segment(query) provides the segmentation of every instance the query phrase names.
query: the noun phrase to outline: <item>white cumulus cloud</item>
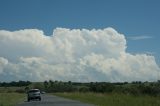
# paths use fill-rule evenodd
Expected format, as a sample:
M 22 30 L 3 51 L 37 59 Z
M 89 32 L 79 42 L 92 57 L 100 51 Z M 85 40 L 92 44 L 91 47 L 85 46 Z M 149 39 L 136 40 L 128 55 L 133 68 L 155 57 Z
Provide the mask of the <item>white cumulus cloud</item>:
M 157 74 L 159 73 L 160 69 L 156 63 L 154 56 L 150 56 L 145 54 L 131 54 L 126 52 L 127 45 L 126 40 L 124 35 L 119 33 L 113 28 L 97 29 L 90 30 L 84 29 L 77 29 L 55 28 L 52 36 L 48 36 L 44 35 L 43 31 L 36 29 L 27 29 L 15 31 L 0 30 L 0 80 L 3 81 L 21 80 L 42 81 L 51 79 L 54 80 L 58 80 L 69 81 L 67 80 L 76 81 L 113 81 L 111 82 L 120 81 L 133 81 L 137 80 L 144 81 L 153 81 L 157 80 Z

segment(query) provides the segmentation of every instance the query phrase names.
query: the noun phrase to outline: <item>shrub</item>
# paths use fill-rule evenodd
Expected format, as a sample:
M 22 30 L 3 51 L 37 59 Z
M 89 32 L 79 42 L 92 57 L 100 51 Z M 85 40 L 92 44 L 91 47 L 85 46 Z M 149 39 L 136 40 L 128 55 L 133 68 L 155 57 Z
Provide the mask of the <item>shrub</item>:
M 15 92 L 20 93 L 25 93 L 25 90 L 23 89 L 18 89 L 16 90 L 15 91 Z
M 79 92 L 89 92 L 89 87 L 84 86 L 79 88 Z

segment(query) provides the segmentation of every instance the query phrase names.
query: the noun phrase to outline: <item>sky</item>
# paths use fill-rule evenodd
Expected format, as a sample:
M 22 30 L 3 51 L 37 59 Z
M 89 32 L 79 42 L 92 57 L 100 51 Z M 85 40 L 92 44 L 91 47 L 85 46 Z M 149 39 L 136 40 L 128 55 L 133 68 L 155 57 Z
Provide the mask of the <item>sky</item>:
M 153 81 L 160 78 L 159 71 L 160 73 L 160 48 L 158 47 L 160 38 L 159 32 L 160 30 L 160 5 L 160 0 L 0 0 L 0 80 L 4 81 L 19 80 L 26 80 L 41 81 L 47 79 L 60 80 L 69 81 L 67 80 L 78 81 L 120 81 L 132 81 L 136 80 L 147 81 Z M 135 76 L 131 77 L 134 73 Z M 127 71 L 130 74 L 126 74 Z M 119 66 L 123 65 L 123 67 Z

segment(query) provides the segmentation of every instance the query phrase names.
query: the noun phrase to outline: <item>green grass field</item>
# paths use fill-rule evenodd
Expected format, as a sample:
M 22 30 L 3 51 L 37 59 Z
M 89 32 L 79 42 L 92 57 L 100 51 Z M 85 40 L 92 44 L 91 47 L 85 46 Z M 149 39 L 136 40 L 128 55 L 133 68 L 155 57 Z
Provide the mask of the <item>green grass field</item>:
M 146 95 L 137 96 L 121 94 L 108 94 L 92 93 L 55 93 L 57 94 L 53 94 L 55 95 L 63 97 L 68 98 L 75 100 L 77 100 L 88 103 L 93 104 L 95 104 L 97 106 L 160 106 L 160 97 L 144 96 Z
M 14 106 L 18 103 L 22 101 L 24 101 L 25 97 L 25 94 L 15 93 L 0 93 L 0 106 Z

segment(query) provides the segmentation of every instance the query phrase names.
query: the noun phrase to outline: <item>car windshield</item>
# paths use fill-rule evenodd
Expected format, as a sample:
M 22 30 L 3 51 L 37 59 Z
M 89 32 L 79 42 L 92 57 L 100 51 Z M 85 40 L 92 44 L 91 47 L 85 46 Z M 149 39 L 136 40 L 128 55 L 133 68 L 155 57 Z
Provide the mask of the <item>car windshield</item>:
M 30 90 L 29 93 L 37 92 L 41 92 L 40 91 L 35 89 L 36 90 Z

